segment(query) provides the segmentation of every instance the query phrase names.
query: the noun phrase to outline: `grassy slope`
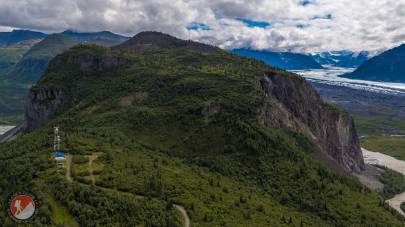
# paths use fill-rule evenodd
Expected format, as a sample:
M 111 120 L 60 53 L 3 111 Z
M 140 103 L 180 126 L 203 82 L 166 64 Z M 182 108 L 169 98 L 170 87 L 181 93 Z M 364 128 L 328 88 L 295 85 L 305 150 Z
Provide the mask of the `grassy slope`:
M 379 152 L 389 155 L 402 160 L 405 160 L 405 138 L 403 137 L 392 136 L 382 135 L 372 135 L 374 136 L 369 136 L 361 139 L 362 146 L 370 151 Z
M 360 135 L 363 135 L 360 140 L 361 146 L 371 151 L 383 153 L 405 161 L 405 137 L 391 136 L 392 135 L 405 135 L 405 120 L 393 120 L 388 117 L 382 115 L 378 117 L 355 117 L 356 126 Z
M 391 119 L 395 117 L 383 114 L 381 114 L 375 117 L 370 117 L 356 116 L 354 117 L 357 130 L 360 135 L 369 135 L 390 134 L 405 134 L 405 119 Z
M 70 214 L 80 225 L 133 224 L 179 225 L 180 219 L 170 203 L 177 203 L 186 207 L 194 224 L 198 226 L 249 226 L 334 225 L 340 226 L 357 225 L 400 225 L 400 221 L 389 213 L 382 205 L 378 196 L 355 181 L 338 175 L 311 159 L 309 154 L 317 151 L 306 138 L 289 131 L 272 129 L 257 124 L 255 117 L 261 102 L 262 93 L 259 82 L 265 70 L 274 70 L 260 63 L 220 52 L 208 54 L 185 51 L 167 50 L 151 54 L 141 55 L 122 53 L 112 53 L 128 59 L 130 64 L 117 70 L 109 70 L 80 72 L 74 65 L 53 63 L 37 87 L 48 86 L 63 88 L 72 96 L 72 103 L 64 107 L 65 111 L 42 129 L 0 147 L 0 188 L 2 196 L 16 190 L 32 190 L 47 204 L 46 199 L 50 196 L 67 209 Z M 60 125 L 63 132 L 64 149 L 75 155 L 83 155 L 101 151 L 103 155 L 96 161 L 104 167 L 99 170 L 95 187 L 75 176 L 72 184 L 57 176 L 51 159 L 52 125 Z M 65 53 L 60 60 L 65 63 L 71 57 L 111 55 L 106 48 L 91 46 L 78 46 Z M 54 223 L 49 214 L 55 213 L 51 206 L 42 206 L 35 222 L 45 224 Z M 202 110 L 211 106 L 220 106 L 220 112 L 213 115 L 204 115 Z M 10 221 L 4 212 L 0 212 L 0 220 Z M 0 207 L 4 208 L 7 197 L 3 196 Z M 73 160 L 80 163 L 80 157 Z

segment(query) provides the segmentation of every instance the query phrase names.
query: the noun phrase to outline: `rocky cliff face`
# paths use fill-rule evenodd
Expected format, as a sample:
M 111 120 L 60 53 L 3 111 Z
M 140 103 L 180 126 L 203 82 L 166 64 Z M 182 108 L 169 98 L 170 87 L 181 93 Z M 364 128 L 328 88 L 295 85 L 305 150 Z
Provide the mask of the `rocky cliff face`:
M 25 116 L 23 123 L 22 123 L 6 133 L 0 136 L 0 143 L 9 141 L 15 139 L 18 135 L 26 133 L 31 132 L 47 123 L 54 115 L 59 107 L 68 100 L 65 92 L 60 89 L 45 87 L 47 88 L 32 88 L 28 96 L 28 103 L 26 107 Z
M 123 67 L 128 63 L 128 59 L 123 57 L 118 56 L 113 54 L 111 50 L 107 49 L 100 55 L 97 55 L 89 53 L 85 53 L 77 56 L 57 56 L 51 63 L 51 67 L 55 66 L 66 65 L 72 65 L 83 73 L 94 72 L 99 72 L 110 71 L 118 68 Z
M 310 85 L 302 78 L 298 76 L 288 76 L 272 72 L 266 74 L 264 79 L 261 81 L 261 85 L 267 97 L 272 97 L 266 99 L 260 111 L 258 119 L 263 124 L 278 128 L 291 128 L 311 136 L 318 144 L 321 150 L 349 172 L 359 172 L 365 168 L 357 134 L 354 125 L 353 119 L 346 113 L 325 103 Z
M 29 101 L 25 113 L 24 132 L 30 132 L 37 128 L 42 126 L 49 121 L 49 120 L 55 113 L 60 104 L 62 104 L 67 101 L 67 97 L 63 91 L 59 89 L 47 88 L 36 88 L 30 90 L 29 97 Z

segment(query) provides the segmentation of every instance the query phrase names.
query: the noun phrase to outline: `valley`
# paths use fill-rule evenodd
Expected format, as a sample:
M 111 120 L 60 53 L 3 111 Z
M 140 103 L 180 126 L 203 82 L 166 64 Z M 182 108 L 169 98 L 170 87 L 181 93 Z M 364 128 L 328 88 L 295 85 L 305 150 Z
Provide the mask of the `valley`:
M 20 1 L 0 0 L 0 227 L 324 227 L 405 227 L 405 51 L 404 2 L 394 0 L 378 1 L 256 0 L 144 1 L 102 0 L 28 0 Z
M 177 226 L 190 222 L 196 226 L 251 226 L 382 225 L 401 226 L 402 218 L 384 203 L 378 193 L 366 188 L 350 175 L 364 171 L 365 167 L 353 120 L 349 114 L 323 101 L 309 84 L 301 77 L 256 61 L 234 55 L 214 46 L 180 39 L 160 32 L 141 32 L 129 40 L 112 48 L 89 44 L 75 45 L 53 58 L 38 82 L 29 91 L 24 121 L 8 136 L 19 137 L 0 145 L 0 185 L 6 194 L 16 190 L 31 190 L 46 204 L 33 222 L 39 226 L 54 225 L 65 220 L 85 226 L 112 224 L 118 225 Z M 57 172 L 52 157 L 53 128 L 56 124 L 60 127 L 63 151 L 71 155 L 70 174 Z M 6 226 L 12 226 L 13 222 L 3 211 L 0 215 Z M 332 163 L 339 172 L 326 167 Z M 55 215 L 56 210 L 67 211 Z M 60 209 L 56 209 L 54 200 Z
M 389 135 L 394 134 L 405 134 L 405 102 L 405 84 L 400 83 L 378 82 L 348 79 L 337 76 L 346 73 L 350 72 L 354 69 L 346 68 L 331 68 L 323 70 L 292 71 L 304 76 L 325 100 L 347 111 L 354 116 L 358 131 L 361 137 L 377 134 L 385 134 Z

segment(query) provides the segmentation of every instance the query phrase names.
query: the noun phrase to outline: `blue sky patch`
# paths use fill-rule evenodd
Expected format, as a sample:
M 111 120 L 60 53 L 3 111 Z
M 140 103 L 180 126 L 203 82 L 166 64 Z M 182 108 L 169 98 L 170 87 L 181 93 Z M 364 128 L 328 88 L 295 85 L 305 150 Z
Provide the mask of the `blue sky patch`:
M 299 4 L 303 6 L 307 6 L 307 5 L 311 4 L 311 1 L 309 0 L 300 0 L 299 3 Z
M 192 23 L 191 23 L 186 26 L 187 30 L 211 30 L 211 29 L 207 24 L 194 22 Z
M 269 24 L 271 23 L 269 23 L 265 21 L 256 21 L 244 18 L 236 17 L 238 18 L 234 18 L 237 20 L 243 22 L 246 26 L 251 27 L 256 27 L 265 28 L 271 25 Z
M 331 20 L 332 18 L 332 14 L 327 14 L 324 16 L 316 16 L 312 18 L 313 20 L 318 19 L 326 19 Z
M 301 29 L 305 28 L 309 26 L 308 24 L 297 24 L 296 27 Z

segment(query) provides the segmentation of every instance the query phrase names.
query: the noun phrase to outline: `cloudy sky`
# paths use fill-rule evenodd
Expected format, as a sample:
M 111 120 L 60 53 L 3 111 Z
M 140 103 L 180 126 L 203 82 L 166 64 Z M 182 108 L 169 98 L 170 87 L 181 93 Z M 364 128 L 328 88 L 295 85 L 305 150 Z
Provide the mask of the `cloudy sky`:
M 379 51 L 405 43 L 405 0 L 56 0 L 0 0 L 0 31 L 6 31 L 13 28 L 22 28 L 48 32 L 58 32 L 68 29 L 72 29 L 80 31 L 92 31 L 109 30 L 113 32 L 128 35 L 133 35 L 141 31 L 154 30 L 165 32 L 182 38 L 196 40 L 226 48 L 251 47 L 249 48 L 301 52 L 312 52 L 332 50 Z

